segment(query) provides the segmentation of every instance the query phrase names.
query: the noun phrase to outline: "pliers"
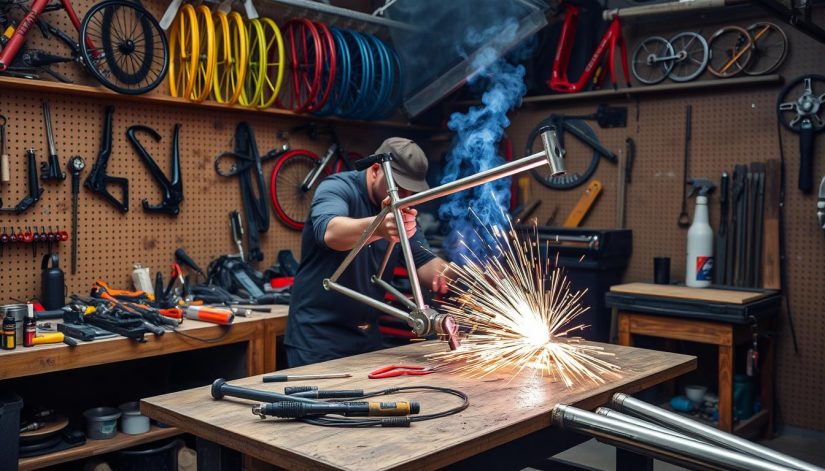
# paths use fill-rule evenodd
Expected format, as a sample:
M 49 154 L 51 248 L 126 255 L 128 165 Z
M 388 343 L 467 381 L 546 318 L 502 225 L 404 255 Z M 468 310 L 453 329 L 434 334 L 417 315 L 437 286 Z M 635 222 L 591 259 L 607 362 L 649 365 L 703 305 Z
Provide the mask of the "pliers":
M 434 372 L 437 367 L 427 367 L 411 365 L 388 365 L 369 373 L 368 378 L 371 379 L 378 379 L 394 377 L 405 375 L 410 375 L 414 376 L 421 375 L 426 375 Z

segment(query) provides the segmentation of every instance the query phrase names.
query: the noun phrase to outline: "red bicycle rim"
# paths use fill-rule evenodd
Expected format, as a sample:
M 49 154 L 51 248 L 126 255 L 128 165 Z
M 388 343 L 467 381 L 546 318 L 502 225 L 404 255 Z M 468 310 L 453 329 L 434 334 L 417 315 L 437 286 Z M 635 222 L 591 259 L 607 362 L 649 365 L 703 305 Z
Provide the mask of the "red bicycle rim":
M 323 90 L 319 90 L 315 101 L 306 108 L 305 112 L 314 112 L 322 108 L 327 100 L 335 83 L 337 67 L 337 58 L 335 42 L 333 37 L 327 26 L 319 22 L 315 22 L 321 41 L 321 67 L 319 67 L 319 89 L 323 87 Z M 328 64 L 325 71 L 324 64 Z M 325 81 L 323 78 L 326 74 Z
M 316 99 L 320 89 L 323 64 L 323 47 L 321 37 L 315 24 L 310 20 L 301 18 L 287 21 L 285 38 L 288 50 L 289 62 L 288 76 L 278 100 L 278 106 L 298 113 L 307 111 Z

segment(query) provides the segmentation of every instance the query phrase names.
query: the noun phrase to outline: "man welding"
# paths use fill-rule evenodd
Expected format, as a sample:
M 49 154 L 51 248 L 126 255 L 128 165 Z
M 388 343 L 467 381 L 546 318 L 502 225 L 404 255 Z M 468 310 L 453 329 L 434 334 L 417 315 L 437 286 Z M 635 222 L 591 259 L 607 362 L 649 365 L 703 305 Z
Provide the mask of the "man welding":
M 323 281 L 336 270 L 384 205 L 389 204 L 387 184 L 381 164 L 377 163 L 362 171 L 341 172 L 324 179 L 315 192 L 308 219 L 303 229 L 301 249 L 302 257 L 293 286 L 285 339 L 288 367 L 295 367 L 381 349 L 382 341 L 377 322 L 379 311 L 347 296 L 323 289 Z M 385 291 L 371 283 L 370 277 L 378 272 L 389 242 L 398 242 L 401 229 L 405 232 L 410 241 L 418 277 L 424 287 L 430 286 L 435 293 L 446 293 L 448 281 L 444 273 L 447 263 L 430 252 L 425 238 L 417 231 L 416 210 L 411 208 L 404 211 L 402 221 L 397 221 L 391 213 L 386 217 L 366 247 L 359 253 L 338 281 L 343 285 L 383 302 Z M 393 153 L 392 171 L 401 198 L 429 189 L 426 179 L 428 164 L 424 151 L 410 139 L 392 137 L 383 142 L 374 154 Z M 388 282 L 396 266 L 403 262 L 398 245 L 383 273 Z

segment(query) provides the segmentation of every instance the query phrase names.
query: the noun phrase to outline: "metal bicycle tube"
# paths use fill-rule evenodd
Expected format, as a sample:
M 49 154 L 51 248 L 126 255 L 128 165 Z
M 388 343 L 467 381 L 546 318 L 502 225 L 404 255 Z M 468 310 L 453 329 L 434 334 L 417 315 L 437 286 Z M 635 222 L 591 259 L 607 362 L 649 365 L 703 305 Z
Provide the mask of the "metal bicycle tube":
M 323 281 L 325 289 L 334 291 L 362 302 L 367 305 L 404 321 L 411 327 L 413 327 L 413 322 L 409 314 L 399 309 L 382 302 L 374 299 L 368 296 L 327 279 Z
M 342 263 L 329 279 L 334 283 L 338 279 L 364 246 L 369 238 L 374 234 L 378 227 L 390 210 L 389 206 L 382 209 L 365 231 L 355 245 L 350 251 Z
M 388 192 L 391 202 L 391 208 L 396 220 L 397 229 L 402 251 L 405 261 L 415 305 L 420 310 L 425 309 L 422 290 L 419 281 L 416 267 L 414 261 L 411 245 L 403 225 L 402 211 L 398 204 L 399 200 L 398 195 L 398 188 L 392 176 L 391 161 L 385 161 L 381 163 L 388 186 Z
M 308 173 L 301 185 L 301 189 L 305 192 L 312 188 L 327 165 L 331 161 L 335 154 L 335 150 L 337 147 L 334 143 L 321 160 L 318 166 Z
M 389 293 L 396 297 L 398 301 L 405 305 L 409 309 L 416 309 L 415 303 L 410 300 L 402 293 L 395 288 L 393 286 L 377 276 L 373 276 L 371 281 Z
M 659 425 L 621 413 L 606 407 L 600 407 L 595 410 L 595 413 L 612 419 L 621 421 L 635 426 L 642 427 L 661 433 L 668 434 L 683 439 L 702 442 L 702 440 L 696 439 Z
M 800 460 L 706 425 L 697 422 L 649 404 L 622 393 L 618 393 L 613 396 L 611 403 L 614 408 L 639 418 L 645 419 L 692 437 L 732 450 L 780 465 L 800 470 L 820 471 L 824 469 Z
M 775 463 L 727 449 L 696 441 L 683 439 L 673 435 L 661 433 L 645 427 L 641 427 L 570 406 L 558 404 L 552 413 L 552 421 L 554 425 L 593 437 L 610 441 L 621 448 L 628 447 L 637 450 L 649 450 L 653 453 L 703 464 L 711 468 L 747 471 L 776 471 L 786 469 Z
M 390 258 L 395 248 L 396 242 L 390 241 L 386 252 L 383 259 L 379 270 L 376 276 L 379 280 L 382 278 L 388 264 Z

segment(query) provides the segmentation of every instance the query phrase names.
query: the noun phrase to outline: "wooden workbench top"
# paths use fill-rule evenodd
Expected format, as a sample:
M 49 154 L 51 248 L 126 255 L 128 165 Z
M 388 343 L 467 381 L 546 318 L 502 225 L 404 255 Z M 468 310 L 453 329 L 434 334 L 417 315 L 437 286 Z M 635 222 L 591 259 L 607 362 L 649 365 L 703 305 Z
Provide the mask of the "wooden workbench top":
M 610 291 L 616 293 L 629 294 L 645 296 L 673 298 L 689 300 L 743 305 L 764 298 L 774 293 L 774 291 L 764 290 L 760 291 L 743 289 L 742 290 L 730 289 L 698 288 L 693 288 L 685 286 L 663 285 L 637 282 L 611 286 Z
M 282 335 L 285 329 L 288 305 L 272 305 L 270 313 L 254 312 L 248 317 L 236 316 L 232 326 L 228 327 L 189 319 L 185 319 L 178 329 L 187 335 L 203 339 L 217 339 L 208 343 L 169 331 L 159 337 L 149 334 L 144 335 L 146 342 L 141 343 L 121 336 L 87 342 L 79 341 L 77 346 L 71 347 L 63 343 L 40 345 L 28 348 L 20 346 L 13 350 L 0 350 L 0 380 L 129 360 L 234 343 L 250 339 L 253 335 L 264 335 L 262 330 L 258 332 L 261 322 L 267 322 L 273 325 L 273 335 Z
M 606 403 L 614 392 L 633 393 L 695 369 L 696 357 L 604 344 L 605 349 L 616 354 L 614 362 L 622 367 L 621 377 L 603 385 L 586 384 L 570 389 L 548 379 L 523 374 L 513 378 L 505 374 L 490 375 L 482 379 L 475 379 L 441 370 L 429 375 L 368 380 L 366 374 L 382 366 L 392 364 L 426 364 L 425 354 L 446 349 L 445 342 L 425 342 L 287 370 L 278 373 L 313 373 L 350 372 L 353 378 L 287 383 L 291 385 L 317 385 L 324 389 L 362 389 L 370 391 L 396 386 L 429 385 L 460 389 L 469 395 L 471 403 L 468 409 L 457 415 L 429 421 L 413 423 L 410 428 L 370 428 L 366 429 L 326 428 L 295 422 L 272 419 L 262 420 L 251 413 L 252 402 L 238 399 L 212 400 L 208 386 L 141 400 L 141 413 L 206 439 L 287 469 L 341 469 L 364 470 L 387 469 L 431 469 L 440 468 L 547 427 L 551 424 L 550 412 L 557 403 L 564 403 L 590 409 Z M 415 400 L 421 402 L 421 413 L 426 414 L 444 410 L 460 403 L 459 398 L 430 392 L 397 394 L 386 398 Z M 231 384 L 283 392 L 284 383 L 262 383 L 260 375 L 229 383 Z

